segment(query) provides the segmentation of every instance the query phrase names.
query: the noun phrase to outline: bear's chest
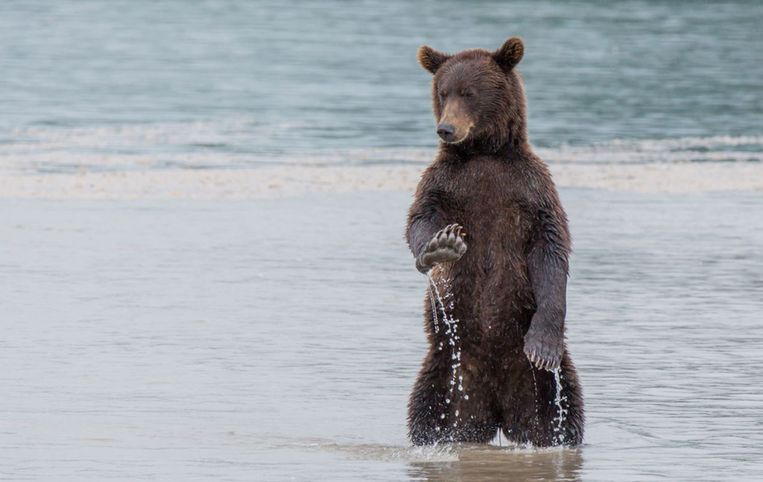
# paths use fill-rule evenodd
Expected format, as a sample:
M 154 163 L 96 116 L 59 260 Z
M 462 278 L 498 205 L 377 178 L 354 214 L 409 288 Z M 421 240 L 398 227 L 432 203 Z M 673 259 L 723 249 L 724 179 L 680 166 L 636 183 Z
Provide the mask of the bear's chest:
M 468 239 L 471 243 L 496 249 L 501 248 L 514 250 L 523 247 L 528 240 L 533 224 L 533 213 L 522 185 L 521 175 L 506 165 L 488 161 L 473 162 L 455 172 L 449 195 L 453 201 L 455 222 L 462 224 L 467 231 Z

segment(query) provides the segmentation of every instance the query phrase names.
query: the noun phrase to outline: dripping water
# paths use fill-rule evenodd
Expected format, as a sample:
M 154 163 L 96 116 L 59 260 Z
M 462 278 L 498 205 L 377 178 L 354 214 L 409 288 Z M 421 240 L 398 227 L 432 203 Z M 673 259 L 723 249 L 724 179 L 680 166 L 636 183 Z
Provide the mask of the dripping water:
M 429 281 L 429 297 L 431 305 L 432 311 L 432 316 L 434 333 L 439 333 L 439 325 L 437 311 L 437 306 L 435 298 L 435 293 L 437 289 L 434 281 L 432 277 L 430 272 L 428 272 L 427 277 Z M 439 349 L 442 350 L 442 344 L 440 344 Z M 437 296 L 439 299 L 439 294 Z
M 554 428 L 554 443 L 558 445 L 564 445 L 566 441 L 563 429 L 564 424 L 568 410 L 563 406 L 563 402 L 566 402 L 567 397 L 562 395 L 562 382 L 561 369 L 558 368 L 553 371 L 554 375 L 556 388 L 555 403 L 558 415 L 554 420 L 555 425 Z
M 453 296 L 447 280 L 443 281 L 444 295 L 441 295 L 438 287 L 430 272 L 427 276 L 430 283 L 430 299 L 432 304 L 434 329 L 435 333 L 439 332 L 437 308 L 439 306 L 442 319 L 450 348 L 451 370 L 448 393 L 445 400 L 446 404 L 450 405 L 453 401 L 457 392 L 463 394 L 464 400 L 469 400 L 468 394 L 464 393 L 463 377 L 460 373 L 461 359 L 460 337 L 458 333 L 458 320 L 448 314 L 448 310 L 452 310 L 454 306 Z M 454 410 L 455 419 L 452 426 L 457 429 L 460 419 L 460 410 Z M 444 421 L 446 414 L 442 413 L 439 418 Z M 439 342 L 438 350 L 442 350 L 443 343 Z

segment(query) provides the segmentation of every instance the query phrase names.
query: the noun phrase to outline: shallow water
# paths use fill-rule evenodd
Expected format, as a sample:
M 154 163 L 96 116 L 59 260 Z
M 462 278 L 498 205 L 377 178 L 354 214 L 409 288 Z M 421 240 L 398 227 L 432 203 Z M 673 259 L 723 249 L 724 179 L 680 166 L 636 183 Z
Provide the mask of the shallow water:
M 430 110 L 429 75 L 416 64 L 415 51 L 424 42 L 449 52 L 475 47 L 495 49 L 511 34 L 524 37 L 527 56 L 520 66 L 528 88 L 531 138 L 545 158 L 557 162 L 644 162 L 763 161 L 763 56 L 763 3 L 755 1 L 724 2 L 714 5 L 696 2 L 497 2 L 426 1 L 304 2 L 247 1 L 209 2 L 122 0 L 105 2 L 36 0 L 0 2 L 0 168 L 32 173 L 259 166 L 266 164 L 348 164 L 428 162 L 436 142 Z
M 755 480 L 763 471 L 763 386 L 760 317 L 763 310 L 763 221 L 759 194 L 638 195 L 588 190 L 562 190 L 574 237 L 568 320 L 569 346 L 580 373 L 587 404 L 587 442 L 582 448 L 539 451 L 489 447 L 410 449 L 405 436 L 406 399 L 425 351 L 422 318 L 427 279 L 417 273 L 401 237 L 410 193 L 323 194 L 275 201 L 237 202 L 93 202 L 2 201 L 0 268 L 4 334 L 0 343 L 0 449 L 0 478 L 12 480 L 94 480 L 154 478 L 166 480 L 402 480 L 506 480 L 731 480 Z
M 763 199 L 752 193 L 646 195 L 563 189 L 575 241 L 569 297 L 569 344 L 583 383 L 588 413 L 586 445 L 578 449 L 522 450 L 498 446 L 410 448 L 405 437 L 406 400 L 425 349 L 421 322 L 426 279 L 417 273 L 401 238 L 410 194 L 400 192 L 327 194 L 259 201 L 74 201 L 76 197 L 142 198 L 159 189 L 162 199 L 176 197 L 189 170 L 276 167 L 275 184 L 304 184 L 294 165 L 339 166 L 340 172 L 311 179 L 328 190 L 359 190 L 342 166 L 411 164 L 413 170 L 431 159 L 434 149 L 428 75 L 415 64 L 415 50 L 422 42 L 451 52 L 470 47 L 496 48 L 510 34 L 524 37 L 527 55 L 521 66 L 529 96 L 531 137 L 541 155 L 553 164 L 682 165 L 720 161 L 735 168 L 763 163 L 762 94 L 763 3 L 741 1 L 712 5 L 685 2 L 471 2 L 310 2 L 60 1 L 0 1 L 0 174 L 9 190 L 0 194 L 0 299 L 3 333 L 0 342 L 0 480 L 285 480 L 656 480 L 756 480 L 763 472 L 763 385 L 760 323 L 763 310 Z M 50 194 L 63 173 L 103 173 L 161 173 L 98 184 L 86 176 Z M 215 176 L 202 181 L 239 195 L 258 180 L 250 173 L 235 184 Z M 11 191 L 21 179 L 33 187 Z M 50 197 L 58 202 L 13 197 Z

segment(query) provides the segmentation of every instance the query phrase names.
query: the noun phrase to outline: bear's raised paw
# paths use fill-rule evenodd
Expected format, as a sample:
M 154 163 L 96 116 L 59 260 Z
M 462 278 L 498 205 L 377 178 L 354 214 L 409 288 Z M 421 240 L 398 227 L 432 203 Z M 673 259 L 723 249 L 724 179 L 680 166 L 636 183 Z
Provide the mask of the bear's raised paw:
M 416 260 L 416 267 L 421 273 L 425 273 L 431 269 L 434 265 L 439 263 L 458 260 L 467 251 L 467 246 L 464 239 L 466 236 L 463 227 L 458 224 L 450 224 L 436 233 L 428 243 L 424 251 Z

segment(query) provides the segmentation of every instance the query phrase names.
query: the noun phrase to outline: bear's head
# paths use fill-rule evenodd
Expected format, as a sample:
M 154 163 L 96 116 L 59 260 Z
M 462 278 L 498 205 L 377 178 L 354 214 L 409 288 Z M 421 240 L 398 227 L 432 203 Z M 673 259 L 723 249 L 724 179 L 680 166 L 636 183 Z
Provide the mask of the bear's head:
M 482 49 L 468 50 L 451 56 L 437 51 L 428 46 L 421 46 L 418 51 L 418 60 L 422 67 L 434 75 L 432 86 L 433 109 L 437 125 L 436 132 L 446 144 L 467 147 L 477 147 L 492 151 L 496 151 L 507 145 L 523 145 L 526 141 L 526 103 L 522 80 L 515 67 L 523 57 L 524 48 L 521 39 L 515 37 L 507 40 L 498 50 L 491 52 Z

